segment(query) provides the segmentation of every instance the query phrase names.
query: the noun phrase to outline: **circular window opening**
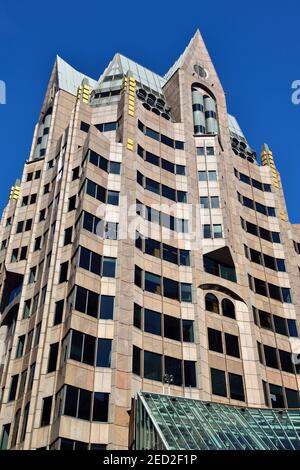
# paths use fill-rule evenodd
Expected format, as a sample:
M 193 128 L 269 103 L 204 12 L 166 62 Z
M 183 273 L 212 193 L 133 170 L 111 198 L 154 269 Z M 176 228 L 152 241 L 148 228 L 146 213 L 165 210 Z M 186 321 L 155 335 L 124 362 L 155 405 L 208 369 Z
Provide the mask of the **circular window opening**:
M 200 65 L 199 64 L 195 64 L 194 66 L 194 70 L 198 76 L 199 77 L 203 78 L 207 78 L 208 74 L 206 70 Z

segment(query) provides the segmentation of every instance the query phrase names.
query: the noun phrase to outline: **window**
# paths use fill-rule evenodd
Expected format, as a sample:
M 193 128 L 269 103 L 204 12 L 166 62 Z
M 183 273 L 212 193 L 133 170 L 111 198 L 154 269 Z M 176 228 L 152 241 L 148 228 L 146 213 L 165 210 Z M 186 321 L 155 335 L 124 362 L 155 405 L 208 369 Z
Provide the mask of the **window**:
M 13 375 L 11 379 L 10 389 L 9 391 L 8 402 L 15 400 L 16 396 L 16 395 L 18 384 L 19 375 Z
M 68 208 L 68 212 L 70 212 L 76 209 L 76 195 L 75 195 L 71 197 L 70 196 L 69 201 Z
M 161 257 L 161 243 L 155 240 L 154 240 L 147 238 L 145 240 L 145 253 L 159 258 Z
M 226 354 L 233 357 L 240 358 L 240 354 L 238 337 L 234 335 L 227 333 L 225 333 L 225 340 L 226 350 Z
M 27 174 L 26 178 L 26 182 L 32 181 L 33 177 L 33 173 L 31 172 Z
M 212 196 L 211 199 L 211 207 L 212 209 L 219 208 L 220 208 L 219 197 L 217 196 Z
M 214 238 L 218 239 L 223 237 L 222 230 L 222 225 L 220 224 L 214 224 L 213 227 L 213 232 Z
M 134 304 L 134 312 L 133 323 L 136 328 L 141 329 L 142 327 L 142 307 L 135 303 Z
M 37 251 L 41 249 L 41 245 L 42 237 L 40 236 L 35 239 L 34 251 Z
M 211 225 L 210 224 L 206 224 L 204 225 L 203 226 L 203 237 L 204 239 L 208 239 L 212 238 L 211 227 Z
M 27 299 L 27 301 L 26 299 L 24 303 L 23 314 L 23 319 L 25 319 L 29 318 L 30 314 L 31 300 L 32 299 Z
M 68 260 L 60 265 L 60 270 L 59 283 L 62 283 L 67 281 L 68 271 L 68 264 L 69 266 Z
M 144 377 L 147 379 L 158 381 L 162 381 L 162 359 L 161 355 L 152 352 L 146 351 L 144 351 Z
M 196 375 L 195 362 L 191 361 L 184 361 L 184 369 L 185 383 L 185 387 L 195 387 L 197 386 L 196 379 Z
M 279 354 L 281 366 L 281 369 L 286 372 L 294 374 L 295 373 L 294 366 L 292 362 L 292 357 L 291 353 L 287 352 L 288 351 L 279 350 Z
M 229 380 L 230 398 L 240 401 L 245 401 L 244 388 L 243 381 L 243 377 L 239 375 L 231 373 L 229 373 L 228 376 Z
M 201 208 L 205 209 L 209 209 L 209 198 L 206 196 L 202 196 L 204 197 L 200 197 L 200 202 Z
M 207 181 L 207 175 L 206 171 L 198 171 L 198 178 L 200 182 Z
M 41 418 L 41 427 L 46 426 L 50 424 L 51 411 L 52 407 L 52 401 L 53 397 L 51 396 L 50 396 L 43 399 L 42 415 Z
M 64 234 L 64 246 L 68 245 L 72 243 L 72 237 L 73 227 L 68 227 L 70 228 L 65 229 Z
M 29 411 L 30 403 L 31 402 L 27 403 L 24 409 L 23 420 L 21 432 L 20 438 L 20 442 L 23 442 L 25 438 L 27 426 L 28 420 Z
M 64 299 L 57 301 L 55 304 L 54 323 L 53 324 L 54 326 L 59 324 L 63 321 L 62 320 L 64 305 Z
M 119 205 L 119 192 L 113 191 L 111 190 L 107 190 L 107 204 L 109 204 L 117 206 Z
M 182 320 L 182 326 L 183 342 L 194 342 L 194 334 L 193 323 L 195 323 L 191 320 Z
M 107 257 L 103 257 L 103 261 L 102 274 L 103 276 L 108 277 L 115 278 L 116 272 L 116 260 L 115 258 Z
M 2 428 L 2 432 L 0 444 L 0 450 L 6 450 L 8 446 L 9 437 L 11 424 L 5 424 Z
M 59 343 L 54 343 L 50 345 L 50 349 L 48 362 L 48 366 L 47 373 L 50 373 L 56 370 L 58 353 L 59 345 Z
M 109 395 L 108 393 L 98 392 L 94 392 L 93 407 L 93 413 L 92 420 L 96 422 L 107 422 L 108 418 Z
M 288 336 L 286 320 L 283 318 L 276 315 L 273 315 L 274 326 L 275 330 L 276 333 Z
M 196 150 L 197 155 L 199 156 L 203 156 L 205 155 L 205 151 L 204 147 L 197 147 Z
M 269 388 L 271 403 L 272 408 L 285 408 L 284 393 L 283 388 L 280 386 L 269 384 Z
M 277 369 L 279 369 L 279 367 L 276 349 L 272 347 L 265 345 L 264 346 L 265 363 L 268 368 L 269 367 Z
M 209 328 L 208 329 L 208 338 L 209 350 L 216 352 L 223 353 L 222 336 L 221 332 L 217 330 Z
M 173 384 L 179 386 L 183 385 L 182 384 L 182 368 L 181 370 L 182 365 L 182 361 L 171 357 L 166 356 L 164 357 L 165 367 L 165 374 L 174 376 L 173 377 Z
M 97 350 L 96 363 L 96 367 L 110 368 L 111 366 L 111 358 L 112 344 L 112 340 L 110 339 L 99 339 L 98 337 Z
M 153 274 L 149 272 L 146 272 L 144 273 L 145 277 L 145 287 L 144 287 L 146 291 L 158 294 L 159 295 L 161 295 L 161 280 L 160 276 Z
M 208 171 L 208 180 L 211 181 L 217 181 L 217 175 L 216 171 L 212 170 L 210 171 Z
M 178 282 L 167 278 L 163 278 L 163 295 L 166 297 L 177 300 L 179 299 L 179 287 Z
M 180 321 L 178 318 L 167 315 L 164 315 L 164 336 L 170 339 L 176 340 L 179 341 L 181 340 L 180 327 Z
M 230 318 L 235 319 L 235 308 L 233 302 L 228 299 L 223 299 L 222 302 L 222 312 L 223 316 Z
M 132 372 L 135 374 L 140 376 L 141 374 L 141 352 L 140 348 L 139 348 L 134 345 L 133 346 L 133 351 L 132 368 Z
M 108 320 L 112 320 L 113 319 L 114 309 L 114 297 L 112 296 L 103 295 L 101 296 L 100 307 L 100 319 Z
M 215 369 L 211 369 L 211 376 L 212 390 L 212 394 L 218 396 L 227 397 L 226 380 L 225 376 L 225 372 L 220 370 Z
M 208 311 L 219 314 L 219 304 L 218 300 L 216 296 L 212 294 L 207 294 L 205 297 L 205 309 Z
M 151 310 L 145 309 L 144 312 L 144 330 L 149 333 L 156 335 L 161 335 L 161 314 L 157 312 Z
M 180 298 L 181 302 L 192 302 L 192 285 L 190 284 L 184 283 L 180 283 Z
M 18 338 L 18 339 L 16 351 L 16 359 L 22 357 L 24 349 L 26 335 L 23 335 Z
M 72 169 L 72 181 L 79 179 L 80 171 L 80 167 L 78 166 Z
M 89 131 L 90 125 L 88 123 L 81 121 L 80 126 L 80 130 L 87 133 Z

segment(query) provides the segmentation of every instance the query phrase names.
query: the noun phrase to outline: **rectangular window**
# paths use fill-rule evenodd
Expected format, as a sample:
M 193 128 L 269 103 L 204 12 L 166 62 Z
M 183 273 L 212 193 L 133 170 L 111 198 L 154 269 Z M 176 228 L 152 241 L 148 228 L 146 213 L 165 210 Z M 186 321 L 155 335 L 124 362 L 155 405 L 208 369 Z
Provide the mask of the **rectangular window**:
M 68 260 L 60 265 L 60 270 L 59 283 L 62 283 L 67 281 L 68 271 L 68 264 L 69 266 Z
M 152 352 L 146 351 L 144 351 L 144 378 L 151 380 L 160 381 L 161 383 L 162 379 L 162 359 L 161 355 Z
M 111 366 L 111 360 L 112 344 L 112 340 L 110 339 L 98 338 L 97 352 L 96 363 L 96 367 L 110 368 Z
M 62 321 L 63 312 L 64 304 L 64 299 L 61 300 L 56 302 L 55 305 L 54 322 L 53 324 L 54 326 L 60 324 Z
M 59 347 L 59 343 L 54 343 L 50 345 L 50 349 L 48 363 L 47 373 L 50 373 L 56 370 L 58 354 Z
M 176 359 L 172 357 L 165 356 L 164 358 L 165 364 L 165 374 L 166 374 L 173 377 L 173 382 L 171 382 L 175 385 L 180 386 L 182 385 L 182 361 L 178 359 Z
M 132 368 L 132 372 L 137 375 L 140 376 L 141 374 L 141 349 L 133 345 L 133 349 Z
M 113 319 L 114 311 L 114 297 L 112 296 L 103 295 L 101 296 L 100 307 L 100 319 L 108 320 L 112 320 Z
M 17 391 L 19 375 L 14 375 L 13 377 L 12 375 L 11 381 L 9 393 L 8 402 L 15 400 Z
M 144 311 L 144 331 L 152 334 L 161 336 L 161 313 L 146 309 Z
M 234 335 L 228 334 L 230 333 L 225 333 L 225 340 L 226 350 L 226 354 L 233 357 L 240 358 L 240 354 L 238 337 Z
M 180 327 L 180 320 L 177 318 L 172 316 L 166 315 L 164 315 L 164 336 L 170 339 L 177 340 L 175 341 L 179 341 L 181 340 Z
M 52 401 L 53 397 L 51 396 L 50 396 L 43 399 L 42 415 L 41 418 L 41 428 L 50 424 L 51 411 L 52 407 Z
M 222 335 L 220 331 L 214 329 L 208 328 L 208 338 L 209 350 L 220 353 L 224 353 L 223 352 Z
M 96 422 L 107 422 L 108 418 L 109 397 L 109 393 L 98 392 L 94 392 L 93 403 L 93 415 L 92 420 Z
M 192 361 L 184 361 L 184 371 L 185 383 L 185 387 L 197 387 L 196 378 L 196 363 Z
M 243 381 L 243 377 L 239 375 L 231 373 L 229 373 L 228 376 L 229 381 L 230 397 L 231 398 L 235 400 L 241 401 L 245 401 L 244 388 Z
M 211 369 L 211 376 L 212 390 L 212 394 L 218 396 L 227 397 L 227 392 L 226 383 L 225 372 L 220 370 L 215 369 Z
M 161 287 L 161 280 L 160 276 L 153 274 L 149 272 L 145 272 L 144 274 L 145 278 L 145 287 L 144 287 L 146 291 L 154 293 L 160 295 L 162 294 Z

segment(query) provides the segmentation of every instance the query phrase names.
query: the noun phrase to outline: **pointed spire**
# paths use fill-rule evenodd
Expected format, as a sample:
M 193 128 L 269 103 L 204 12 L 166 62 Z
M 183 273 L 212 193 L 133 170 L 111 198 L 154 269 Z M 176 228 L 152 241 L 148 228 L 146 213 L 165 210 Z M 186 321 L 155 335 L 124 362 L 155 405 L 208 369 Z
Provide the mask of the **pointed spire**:
M 209 75 L 218 80 L 218 78 L 214 67 L 209 54 L 202 36 L 198 28 L 187 46 L 184 51 L 174 64 L 165 75 L 165 79 L 169 79 L 179 68 L 185 69 L 192 68 L 196 64 L 200 65 L 207 71 Z

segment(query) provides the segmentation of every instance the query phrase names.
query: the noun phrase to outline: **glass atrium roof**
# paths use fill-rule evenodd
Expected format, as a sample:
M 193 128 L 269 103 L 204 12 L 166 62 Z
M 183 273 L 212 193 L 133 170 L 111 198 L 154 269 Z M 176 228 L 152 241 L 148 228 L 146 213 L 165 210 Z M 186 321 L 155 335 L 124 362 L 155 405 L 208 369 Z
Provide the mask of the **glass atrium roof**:
M 186 398 L 140 392 L 137 398 L 136 429 L 136 450 L 157 450 L 161 449 L 176 450 L 300 450 L 300 410 L 281 410 L 250 408 L 241 408 Z

